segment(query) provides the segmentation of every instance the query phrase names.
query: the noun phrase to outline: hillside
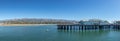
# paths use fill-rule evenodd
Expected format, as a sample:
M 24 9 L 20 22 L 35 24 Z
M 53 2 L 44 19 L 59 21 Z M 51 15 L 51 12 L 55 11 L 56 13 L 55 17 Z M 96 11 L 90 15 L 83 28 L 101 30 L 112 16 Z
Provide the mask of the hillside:
M 29 18 L 25 18 L 21 19 L 14 19 L 2 20 L 0 23 L 7 24 L 74 24 L 78 23 L 78 21 L 70 20 L 57 19 L 41 19 Z

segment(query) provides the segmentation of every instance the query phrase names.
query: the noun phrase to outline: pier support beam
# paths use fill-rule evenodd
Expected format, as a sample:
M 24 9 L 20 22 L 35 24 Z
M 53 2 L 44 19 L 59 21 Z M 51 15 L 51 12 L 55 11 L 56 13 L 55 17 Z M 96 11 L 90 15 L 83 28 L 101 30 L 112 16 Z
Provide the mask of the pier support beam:
M 58 26 L 57 29 L 66 30 L 105 30 L 108 29 L 106 30 L 113 29 L 120 30 L 120 25 L 56 25 Z

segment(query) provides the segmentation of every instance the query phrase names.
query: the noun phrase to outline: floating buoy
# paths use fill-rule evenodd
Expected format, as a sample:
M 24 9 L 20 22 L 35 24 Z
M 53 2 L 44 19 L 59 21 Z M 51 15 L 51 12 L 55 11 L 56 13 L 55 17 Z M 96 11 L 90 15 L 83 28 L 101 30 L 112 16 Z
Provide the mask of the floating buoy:
M 50 30 L 46 29 L 46 33 L 47 32 Z

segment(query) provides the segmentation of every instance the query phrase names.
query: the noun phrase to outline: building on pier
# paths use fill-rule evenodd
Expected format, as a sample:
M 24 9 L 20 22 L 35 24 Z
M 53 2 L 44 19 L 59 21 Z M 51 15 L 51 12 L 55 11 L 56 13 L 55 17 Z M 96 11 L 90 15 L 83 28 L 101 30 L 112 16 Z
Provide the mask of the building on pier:
M 96 19 L 89 19 L 91 20 L 83 21 L 84 20 L 79 21 L 79 24 L 68 24 L 62 25 L 58 25 L 58 29 L 69 30 L 109 30 L 113 29 L 116 30 L 120 30 L 120 21 L 116 21 L 115 24 L 110 24 L 108 21 Z
M 79 24 L 84 25 L 102 25 L 111 24 L 109 22 L 105 20 L 95 19 L 89 19 L 91 20 L 82 21 L 84 20 L 79 21 Z

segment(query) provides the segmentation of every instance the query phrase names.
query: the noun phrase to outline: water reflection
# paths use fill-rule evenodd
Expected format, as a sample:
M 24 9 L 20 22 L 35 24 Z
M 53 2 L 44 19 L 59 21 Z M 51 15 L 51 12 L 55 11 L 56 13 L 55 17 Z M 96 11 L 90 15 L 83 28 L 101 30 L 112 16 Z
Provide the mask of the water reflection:
M 15 27 L 16 26 L 12 27 L 0 27 L 0 41 L 119 41 L 120 39 L 119 40 L 120 36 L 120 31 L 116 30 L 86 30 L 82 31 L 76 30 L 57 30 L 56 26 L 27 26 L 17 27 L 19 26 Z M 48 30 L 46 33 L 47 28 Z
M 117 39 L 120 38 L 120 32 L 120 31 L 116 30 L 110 30 L 112 31 L 108 30 L 101 30 L 97 31 L 93 30 L 89 30 L 85 31 L 86 30 L 82 31 L 74 31 L 62 30 L 58 30 L 59 34 L 61 33 L 66 34 L 67 37 L 74 37 L 72 38 L 77 40 L 76 41 L 80 40 L 83 41 L 116 41 L 120 40 L 120 39 Z M 119 36 L 119 37 L 118 37 L 118 36 Z

